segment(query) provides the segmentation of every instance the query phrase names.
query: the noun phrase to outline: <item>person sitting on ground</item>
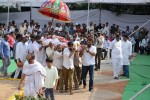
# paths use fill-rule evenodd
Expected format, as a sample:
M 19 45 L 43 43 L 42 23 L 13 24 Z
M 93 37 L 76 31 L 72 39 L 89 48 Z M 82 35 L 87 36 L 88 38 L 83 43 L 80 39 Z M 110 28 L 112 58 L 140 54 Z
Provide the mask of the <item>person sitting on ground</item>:
M 148 40 L 147 36 L 143 39 L 142 40 L 139 45 L 140 45 L 140 54 L 144 54 L 147 46 L 148 44 Z

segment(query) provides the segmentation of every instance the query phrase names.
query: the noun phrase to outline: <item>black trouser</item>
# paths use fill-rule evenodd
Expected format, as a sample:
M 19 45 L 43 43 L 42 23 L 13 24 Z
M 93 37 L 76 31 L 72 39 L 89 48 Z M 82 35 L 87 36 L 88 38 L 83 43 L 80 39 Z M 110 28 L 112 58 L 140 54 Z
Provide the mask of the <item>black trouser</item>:
M 96 69 L 100 69 L 101 62 L 102 54 L 102 48 L 97 48 L 97 52 L 95 58 L 95 62 L 96 64 L 95 65 Z
M 150 52 L 150 46 L 148 46 L 145 48 L 145 51 L 149 56 Z
M 140 54 L 144 54 L 145 53 L 145 49 L 142 45 L 140 48 Z
M 17 79 L 21 79 L 22 71 L 20 71 L 18 76 Z M 11 78 L 14 78 L 16 70 L 11 74 Z
M 136 41 L 135 45 L 134 52 L 139 53 L 139 39 L 135 39 L 135 43 Z

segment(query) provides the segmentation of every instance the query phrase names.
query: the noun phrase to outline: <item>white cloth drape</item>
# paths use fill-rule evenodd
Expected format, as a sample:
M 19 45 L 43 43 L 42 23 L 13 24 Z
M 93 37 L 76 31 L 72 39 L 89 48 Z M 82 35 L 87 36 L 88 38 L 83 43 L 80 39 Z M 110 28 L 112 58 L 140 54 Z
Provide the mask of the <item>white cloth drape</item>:
M 30 64 L 27 62 L 26 61 L 23 67 L 23 74 L 25 74 L 25 90 L 24 95 L 27 96 L 32 96 L 36 97 L 39 92 L 39 88 L 40 90 L 44 85 L 44 77 L 46 76 L 46 72 L 44 68 L 40 63 L 35 60 L 34 63 L 35 64 Z

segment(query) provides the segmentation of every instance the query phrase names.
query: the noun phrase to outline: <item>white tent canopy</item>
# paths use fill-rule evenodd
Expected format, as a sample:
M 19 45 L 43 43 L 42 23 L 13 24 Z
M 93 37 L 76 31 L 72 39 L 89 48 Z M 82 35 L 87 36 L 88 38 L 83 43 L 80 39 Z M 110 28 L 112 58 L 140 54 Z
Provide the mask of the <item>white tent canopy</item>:
M 70 3 L 87 3 L 89 1 L 91 3 L 119 3 L 134 4 L 143 4 L 150 3 L 150 0 L 62 0 L 63 2 Z M 37 3 L 40 2 L 38 3 L 43 2 L 47 1 L 45 0 L 0 0 L 0 2 L 9 2 L 7 1 L 12 2 L 33 2 Z
M 120 3 L 133 4 L 143 4 L 150 3 L 150 0 L 89 0 L 90 3 Z M 87 0 L 63 0 L 63 2 L 71 3 L 84 2 L 85 3 L 89 1 Z M 43 0 L 38 0 L 41 1 Z

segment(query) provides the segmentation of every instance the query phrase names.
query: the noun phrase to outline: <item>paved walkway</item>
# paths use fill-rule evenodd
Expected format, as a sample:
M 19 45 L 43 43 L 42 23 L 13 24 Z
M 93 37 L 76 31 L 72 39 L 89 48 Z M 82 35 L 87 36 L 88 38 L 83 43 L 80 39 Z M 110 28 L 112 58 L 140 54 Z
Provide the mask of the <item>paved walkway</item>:
M 112 67 L 110 61 L 104 60 L 103 59 L 101 67 L 101 71 L 97 71 L 95 72 L 94 83 L 94 92 L 90 92 L 89 93 L 88 88 L 83 90 L 82 85 L 79 90 L 75 90 L 73 95 L 69 95 L 69 93 L 57 93 L 55 94 L 56 100 L 121 100 L 123 91 L 125 86 L 126 86 L 128 79 L 124 79 L 116 80 L 113 79 Z M 17 87 L 19 82 L 17 81 L 4 80 L 0 80 L 0 100 L 8 100 L 7 98 L 11 96 L 14 92 L 15 91 L 17 91 Z M 88 77 L 87 78 L 88 80 Z
M 106 60 L 103 60 L 102 63 L 101 67 L 101 71 L 97 71 L 95 72 L 94 83 L 94 92 L 89 92 L 87 87 L 87 89 L 82 89 L 82 87 L 80 87 L 80 90 L 75 90 L 73 95 L 65 94 L 67 93 L 61 94 L 57 93 L 56 96 L 56 100 L 62 100 L 63 97 L 63 100 L 121 100 L 122 95 L 124 88 L 125 87 L 128 80 L 129 79 L 125 79 L 115 80 L 113 78 L 113 74 L 112 69 L 111 62 Z

